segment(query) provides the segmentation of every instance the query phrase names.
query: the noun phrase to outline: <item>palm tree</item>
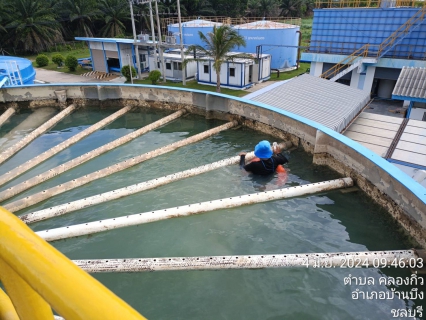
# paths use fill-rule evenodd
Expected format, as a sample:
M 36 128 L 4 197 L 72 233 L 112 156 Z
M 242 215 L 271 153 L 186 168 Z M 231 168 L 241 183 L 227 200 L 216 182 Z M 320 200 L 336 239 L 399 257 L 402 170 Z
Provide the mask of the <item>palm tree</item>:
M 209 32 L 206 37 L 200 30 L 198 35 L 206 47 L 198 45 L 193 45 L 189 46 L 186 52 L 188 54 L 195 52 L 202 55 L 201 56 L 187 59 L 183 62 L 185 66 L 189 61 L 208 61 L 213 59 L 213 67 L 217 75 L 217 82 L 216 91 L 220 93 L 220 76 L 222 63 L 228 61 L 232 61 L 236 58 L 252 58 L 251 55 L 245 54 L 228 55 L 235 46 L 241 46 L 245 47 L 246 45 L 244 38 L 228 25 L 223 25 L 218 27 L 214 26 L 213 28 L 213 32 Z
M 283 0 L 280 6 L 281 11 L 280 15 L 286 17 L 300 17 L 301 15 L 301 9 L 303 2 L 303 0 Z
M 93 33 L 92 28 L 93 23 L 92 19 L 100 13 L 97 9 L 95 0 L 62 0 L 58 3 L 57 8 L 61 15 L 63 21 L 71 21 L 71 26 L 67 22 L 68 27 L 72 28 L 74 35 L 78 36 L 87 37 L 93 37 Z
M 115 37 L 124 35 L 125 31 L 125 26 L 123 22 L 130 20 L 130 11 L 128 6 L 128 2 L 120 0 L 101 0 L 98 6 L 105 24 L 100 31 L 100 35 L 103 37 Z
M 11 0 L 6 2 L 6 9 L 10 15 L 10 22 L 4 26 L 7 31 L 5 38 L 5 42 L 13 46 L 18 49 L 31 52 L 39 52 L 46 49 L 52 45 L 59 42 L 63 42 L 63 38 L 60 29 L 60 25 L 55 19 L 54 11 L 48 6 L 46 1 L 42 0 Z

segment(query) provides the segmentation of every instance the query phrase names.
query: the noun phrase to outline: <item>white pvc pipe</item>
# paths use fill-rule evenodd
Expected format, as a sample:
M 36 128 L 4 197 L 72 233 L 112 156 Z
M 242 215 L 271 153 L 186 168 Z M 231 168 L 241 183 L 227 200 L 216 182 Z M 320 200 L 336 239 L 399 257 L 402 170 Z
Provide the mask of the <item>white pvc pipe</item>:
M 113 149 L 133 140 L 134 139 L 171 121 L 176 119 L 185 113 L 187 110 L 180 110 L 168 116 L 154 122 L 146 126 L 95 149 L 67 162 L 42 173 L 21 183 L 11 187 L 0 193 L 4 199 L 7 199 L 43 182 L 48 180 L 84 163 L 92 159 Z
M 2 126 L 16 111 L 16 109 L 11 107 L 10 106 L 0 117 L 0 126 Z
M 75 110 L 75 105 L 70 105 L 59 113 L 53 117 L 48 121 L 33 131 L 15 144 L 0 154 L 0 164 L 4 163 L 7 160 L 35 139 L 45 132 L 51 128 Z
M 3 207 L 12 212 L 15 212 L 59 194 L 76 188 L 96 180 L 131 167 L 142 162 L 166 153 L 177 149 L 183 146 L 199 141 L 236 125 L 236 120 L 222 125 L 176 142 L 150 152 L 128 159 L 105 168 L 67 182 L 16 201 L 5 205 Z
M 190 169 L 147 181 L 114 190 L 89 197 L 53 207 L 46 209 L 37 211 L 19 216 L 22 221 L 28 224 L 44 220 L 78 210 L 131 195 L 143 191 L 151 189 L 179 180 L 197 175 L 223 167 L 229 165 L 239 163 L 240 159 L 240 155 L 205 165 Z M 245 159 L 250 161 L 254 156 L 254 152 L 247 153 Z
M 89 273 L 144 272 L 182 270 L 205 270 L 250 269 L 279 268 L 297 267 L 313 269 L 321 269 L 342 268 L 349 270 L 353 268 L 381 268 L 389 266 L 393 263 L 399 265 L 403 265 L 407 267 L 411 265 L 419 266 L 420 262 L 416 259 L 422 259 L 417 256 L 413 250 L 398 250 L 394 251 L 380 251 L 325 253 L 282 254 L 223 256 L 176 257 L 147 258 L 111 259 L 73 260 L 75 264 L 84 270 Z
M 104 127 L 131 110 L 132 109 L 131 105 L 123 108 L 102 120 L 96 123 L 75 135 L 37 156 L 18 166 L 13 169 L 0 177 L 0 186 L 15 178 L 41 163 L 72 145 L 76 143 L 94 132 Z M 15 195 L 13 192 L 0 192 L 0 202 L 5 200 Z
M 36 232 L 40 236 L 44 239 L 50 241 L 91 234 L 118 228 L 142 224 L 172 218 L 187 216 L 204 212 L 269 201 L 299 196 L 345 187 L 349 187 L 353 185 L 353 180 L 350 178 L 343 178 L 334 180 L 269 191 L 203 202 L 177 207 L 142 213 L 76 225 Z

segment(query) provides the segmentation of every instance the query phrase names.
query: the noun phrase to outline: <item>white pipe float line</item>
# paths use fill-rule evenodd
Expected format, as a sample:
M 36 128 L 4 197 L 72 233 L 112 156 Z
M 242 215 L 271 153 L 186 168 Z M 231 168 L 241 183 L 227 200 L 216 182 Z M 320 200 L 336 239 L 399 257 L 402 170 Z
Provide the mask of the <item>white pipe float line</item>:
M 50 158 L 65 149 L 81 140 L 96 131 L 104 127 L 131 110 L 134 107 L 127 106 L 114 113 L 102 120 L 96 123 L 75 135 L 37 156 L 31 159 L 1 176 L 0 177 L 0 186 L 24 173 L 34 167 Z M 0 201 L 4 201 L 13 195 L 5 198 L 3 191 L 0 195 Z
M 187 111 L 183 109 L 141 128 L 115 140 L 82 155 L 78 157 L 42 173 L 21 183 L 7 189 L 0 193 L 1 199 L 5 200 L 37 185 L 84 163 L 98 156 L 122 145 L 129 142 L 134 139 L 171 121 L 176 119 L 184 114 Z
M 4 162 L 15 154 L 35 139 L 55 125 L 71 113 L 77 108 L 73 105 L 70 105 L 59 113 L 30 133 L 18 142 L 0 154 L 0 164 L 4 163 Z
M 0 117 L 0 126 L 2 126 L 16 111 L 16 109 L 11 107 L 10 106 Z
M 3 207 L 12 212 L 15 212 L 30 206 L 54 196 L 81 186 L 85 184 L 131 167 L 142 162 L 166 153 L 177 149 L 180 147 L 199 141 L 236 125 L 236 120 L 222 125 L 176 142 L 155 150 L 123 161 L 102 169 L 51 188 L 34 194 L 5 205 Z
M 305 195 L 345 187 L 349 187 L 353 185 L 353 180 L 350 178 L 339 179 L 304 185 L 257 193 L 203 202 L 177 207 L 136 214 L 115 218 L 64 227 L 36 232 L 39 236 L 48 241 L 63 239 L 96 233 L 123 227 L 143 224 L 161 220 L 192 215 L 210 211 L 275 200 Z
M 380 251 L 324 253 L 280 254 L 254 255 L 220 256 L 178 257 L 142 258 L 120 259 L 103 259 L 81 260 L 72 260 L 75 264 L 84 270 L 89 273 L 145 272 L 160 271 L 191 270 L 208 270 L 243 269 L 286 268 L 291 267 L 314 268 L 322 269 L 331 268 L 381 268 L 389 266 L 393 263 L 409 266 L 409 264 L 418 265 L 417 259 L 420 259 L 413 250 L 398 250 L 394 251 Z
M 37 211 L 19 216 L 22 221 L 28 224 L 48 219 L 102 203 L 128 196 L 139 192 L 155 188 L 179 180 L 197 175 L 226 166 L 239 163 L 240 159 L 240 155 L 232 158 L 225 159 L 212 163 L 187 170 L 175 173 L 165 176 L 125 187 L 96 195 L 46 209 Z M 246 154 L 245 160 L 251 160 L 254 156 L 254 151 Z

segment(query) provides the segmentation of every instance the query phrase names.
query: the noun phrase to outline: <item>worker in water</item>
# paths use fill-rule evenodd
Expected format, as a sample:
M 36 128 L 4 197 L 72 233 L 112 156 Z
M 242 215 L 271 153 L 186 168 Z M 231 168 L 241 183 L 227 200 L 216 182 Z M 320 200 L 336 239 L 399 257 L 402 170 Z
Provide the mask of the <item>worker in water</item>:
M 288 158 L 282 153 L 280 148 L 275 142 L 273 148 L 267 140 L 263 140 L 256 145 L 254 150 L 255 158 L 253 158 L 249 164 L 245 164 L 245 152 L 240 153 L 240 167 L 244 168 L 245 170 L 254 174 L 261 175 L 267 175 L 271 174 L 275 172 L 286 172 L 282 165 L 288 162 Z

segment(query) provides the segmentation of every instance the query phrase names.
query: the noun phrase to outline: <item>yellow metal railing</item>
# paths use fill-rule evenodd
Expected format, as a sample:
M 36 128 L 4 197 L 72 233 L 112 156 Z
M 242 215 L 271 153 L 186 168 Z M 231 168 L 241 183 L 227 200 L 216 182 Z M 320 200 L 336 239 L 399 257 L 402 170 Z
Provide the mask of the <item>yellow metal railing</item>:
M 386 0 L 316 0 L 315 3 L 315 8 L 380 8 L 385 1 Z M 397 0 L 394 4 L 395 7 L 422 7 L 426 6 L 425 1 L 407 0 Z
M 331 68 L 323 73 L 320 77 L 323 78 L 332 78 L 359 58 L 367 57 L 369 52 L 369 47 L 378 47 L 376 56 L 374 57 L 379 58 L 386 53 L 386 49 L 392 48 L 398 38 L 403 35 L 407 33 L 414 24 L 421 20 L 423 20 L 426 13 L 426 5 L 420 10 L 418 10 L 415 14 L 396 30 L 387 38 L 379 45 L 372 45 L 366 44 L 352 53 L 352 54 L 344 58 Z
M 381 43 L 378 50 L 377 57 L 381 57 L 383 52 L 384 51 L 388 48 L 392 47 L 397 39 L 402 35 L 408 33 L 408 32 L 413 25 L 420 20 L 423 20 L 424 17 L 426 12 L 426 6 L 419 10 L 416 13 L 396 30 L 387 38 Z
M 320 77 L 323 78 L 332 78 L 338 74 L 340 72 L 347 66 L 353 63 L 356 59 L 360 58 L 365 57 L 368 55 L 369 44 L 366 44 L 352 53 L 352 54 L 346 57 L 338 63 L 331 68 L 324 72 Z
M 36 319 L 53 319 L 52 308 L 66 319 L 146 319 L 138 313 L 99 282 L 93 278 L 45 241 L 35 234 L 32 230 L 13 214 L 0 206 L 0 279 L 9 295 L 7 297 L 0 288 L 0 317 L 6 313 L 11 315 L 10 319 L 32 320 Z M 8 298 L 9 297 L 14 307 L 12 311 Z

